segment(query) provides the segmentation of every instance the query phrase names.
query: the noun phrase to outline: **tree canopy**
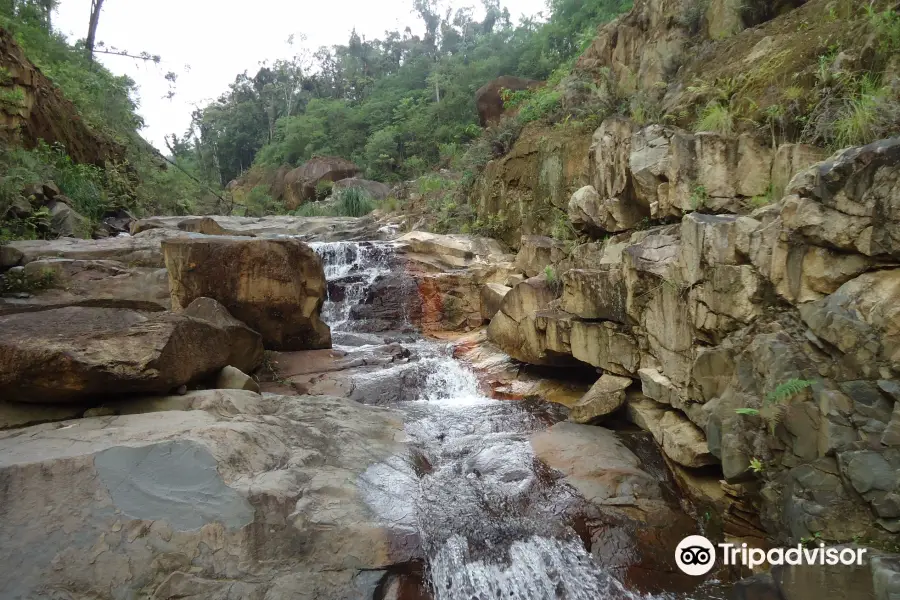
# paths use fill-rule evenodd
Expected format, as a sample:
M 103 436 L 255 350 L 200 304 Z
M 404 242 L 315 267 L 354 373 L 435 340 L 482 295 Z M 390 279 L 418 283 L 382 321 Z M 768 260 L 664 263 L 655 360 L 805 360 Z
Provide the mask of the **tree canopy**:
M 183 136 L 172 135 L 171 148 L 185 159 L 190 152 L 208 180 L 226 184 L 254 164 L 266 166 L 296 165 L 316 155 L 338 155 L 362 165 L 369 177 L 389 181 L 419 175 L 479 135 L 474 93 L 484 83 L 503 74 L 543 80 L 576 55 L 593 36 L 597 26 L 630 7 L 630 0 L 550 0 L 547 22 L 526 18 L 516 25 L 498 0 L 481 0 L 484 17 L 476 20 L 474 8 L 444 9 L 438 0 L 414 0 L 414 10 L 424 27 L 423 35 L 414 35 L 410 29 L 386 32 L 382 39 L 368 40 L 354 32 L 346 44 L 320 48 L 313 53 L 300 48 L 292 58 L 263 63 L 255 74 L 241 73 L 219 99 L 194 113 L 192 125 Z

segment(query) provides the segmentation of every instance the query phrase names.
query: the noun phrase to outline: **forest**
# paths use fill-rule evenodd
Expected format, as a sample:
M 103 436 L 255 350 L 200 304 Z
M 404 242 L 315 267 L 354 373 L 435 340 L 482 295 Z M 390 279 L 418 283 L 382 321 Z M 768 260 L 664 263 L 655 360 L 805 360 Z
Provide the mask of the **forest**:
M 598 26 L 631 7 L 630 0 L 550 0 L 547 22 L 526 18 L 517 24 L 497 0 L 482 0 L 483 19 L 474 19 L 474 7 L 444 10 L 437 0 L 415 0 L 414 9 L 424 27 L 423 36 L 413 35 L 410 30 L 386 32 L 383 39 L 367 40 L 353 32 L 346 44 L 310 51 L 302 47 L 302 40 L 294 40 L 295 56 L 264 63 L 256 73 L 241 73 L 217 101 L 194 112 L 190 130 L 182 135 L 172 135 L 169 150 L 180 160 L 193 165 L 205 180 L 224 185 L 255 164 L 265 166 L 296 165 L 316 155 L 336 155 L 355 161 L 372 180 L 393 181 L 413 178 L 461 154 L 467 144 L 481 135 L 475 107 L 475 91 L 485 83 L 503 74 L 542 80 L 567 73 L 569 64 L 592 38 Z M 558 96 L 544 99 L 546 112 L 560 100 Z
M 446 9 L 439 0 L 414 0 L 413 7 L 421 26 L 386 32 L 381 39 L 368 40 L 352 32 L 347 43 L 315 49 L 305 47 L 302 34 L 290 40 L 293 56 L 262 62 L 256 72 L 242 72 L 217 100 L 194 111 L 188 130 L 167 135 L 165 157 L 139 137 L 143 125 L 135 83 L 129 77 L 115 75 L 92 58 L 95 53 L 124 51 L 105 48 L 101 39 L 94 39 L 101 2 L 95 2 L 90 21 L 85 23 L 86 38 L 73 42 L 54 29 L 52 19 L 58 0 L 1 0 L 0 27 L 11 33 L 28 58 L 73 104 L 78 114 L 93 130 L 125 148 L 116 159 L 102 165 L 77 163 L 62 146 L 40 143 L 28 150 L 13 144 L 3 144 L 0 165 L 5 174 L 0 185 L 0 213 L 5 214 L 0 235 L 5 239 L 33 237 L 46 230 L 46 214 L 16 220 L 8 211 L 28 186 L 53 179 L 72 200 L 75 210 L 95 222 L 114 209 L 125 208 L 137 215 L 222 212 L 225 186 L 252 167 L 295 166 L 316 155 L 336 155 L 355 161 L 369 178 L 390 182 L 414 178 L 441 166 L 457 165 L 469 145 L 483 135 L 477 119 L 474 94 L 481 85 L 502 74 L 558 82 L 599 26 L 632 6 L 630 0 L 549 0 L 545 18 L 523 17 L 518 23 L 497 0 L 482 0 L 482 6 Z M 528 120 L 543 116 L 558 108 L 562 97 L 549 85 L 522 111 Z M 144 49 L 132 49 L 130 55 L 158 63 L 161 57 Z M 173 92 L 177 93 L 174 76 L 168 73 Z

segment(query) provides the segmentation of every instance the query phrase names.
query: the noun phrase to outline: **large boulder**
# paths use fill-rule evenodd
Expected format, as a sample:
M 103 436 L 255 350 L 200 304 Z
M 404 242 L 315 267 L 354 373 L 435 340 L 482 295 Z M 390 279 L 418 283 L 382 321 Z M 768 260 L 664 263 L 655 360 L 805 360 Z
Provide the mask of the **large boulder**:
M 633 382 L 628 378 L 604 374 L 592 387 L 575 405 L 571 407 L 569 419 L 577 423 L 588 423 L 616 412 L 625 402 L 627 388 L 631 386 Z
M 187 316 L 206 321 L 226 331 L 229 337 L 228 347 L 230 351 L 227 364 L 246 373 L 253 373 L 264 361 L 264 348 L 261 335 L 233 317 L 226 308 L 214 299 L 202 297 L 191 302 L 183 313 Z
M 165 393 L 185 384 L 216 372 L 227 364 L 229 353 L 229 337 L 225 331 L 209 323 L 188 317 L 166 313 L 142 313 L 125 309 L 71 307 L 37 312 L 22 313 L 0 317 L 0 396 L 5 401 L 35 403 L 63 403 L 116 394 Z
M 340 157 L 328 156 L 316 156 L 299 167 L 286 174 L 284 178 L 284 204 L 287 209 L 292 210 L 304 202 L 315 199 L 316 195 L 316 188 L 320 182 L 336 182 L 344 179 L 357 177 L 361 173 L 361 169 L 352 162 Z
M 309 246 L 295 239 L 244 239 L 222 237 L 169 239 L 162 245 L 169 276 L 174 310 L 186 309 L 197 298 L 206 297 L 216 299 L 236 318 L 261 334 L 265 346 L 270 349 L 289 350 L 328 348 L 331 344 L 330 330 L 320 316 L 327 288 L 321 259 Z
M 66 237 L 86 239 L 91 239 L 93 228 L 90 220 L 80 214 L 65 202 L 54 200 L 47 207 L 51 216 L 50 227 L 50 231 L 54 234 L 60 237 Z
M 543 82 L 512 76 L 501 76 L 489 82 L 477 90 L 475 98 L 481 126 L 485 127 L 499 121 L 505 112 L 504 102 L 502 96 L 504 89 L 513 92 L 531 89 L 542 86 Z
M 0 598 L 68 597 L 77 598 L 374 598 L 392 566 L 401 569 L 421 557 L 413 520 L 416 476 L 406 462 L 402 420 L 394 412 L 327 397 L 261 396 L 247 391 L 208 391 L 155 403 L 152 413 L 91 418 L 0 433 L 0 476 L 5 494 L 0 525 L 0 559 L 12 576 L 0 578 Z

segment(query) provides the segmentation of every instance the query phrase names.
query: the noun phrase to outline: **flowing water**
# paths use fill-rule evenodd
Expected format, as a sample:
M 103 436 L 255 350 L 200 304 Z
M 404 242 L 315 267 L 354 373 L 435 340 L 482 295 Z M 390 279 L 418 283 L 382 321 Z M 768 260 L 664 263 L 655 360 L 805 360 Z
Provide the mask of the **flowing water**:
M 494 400 L 481 394 L 475 374 L 453 358 L 450 346 L 419 338 L 404 344 L 417 360 L 360 376 L 359 386 L 369 383 L 361 379 L 398 377 L 415 369 L 420 383 L 413 397 L 392 404 L 406 414 L 406 431 L 420 455 L 418 473 L 411 484 L 403 469 L 384 468 L 376 476 L 386 485 L 409 490 L 416 498 L 412 514 L 395 514 L 397 523 L 404 520 L 417 530 L 424 544 L 431 590 L 436 600 L 482 600 L 508 598 L 527 600 L 565 599 L 576 600 L 644 598 L 629 591 L 595 562 L 570 524 L 567 511 L 577 499 L 570 487 L 555 482 L 535 458 L 528 437 L 535 431 L 546 427 L 554 420 L 546 416 L 547 411 L 530 410 L 526 403 Z M 323 259 L 329 281 L 344 280 L 344 291 L 329 297 L 323 312 L 340 341 L 340 333 L 355 329 L 351 308 L 365 299 L 371 285 L 379 277 L 396 269 L 390 244 L 322 243 L 314 246 Z M 351 353 L 361 349 L 336 343 L 336 348 Z

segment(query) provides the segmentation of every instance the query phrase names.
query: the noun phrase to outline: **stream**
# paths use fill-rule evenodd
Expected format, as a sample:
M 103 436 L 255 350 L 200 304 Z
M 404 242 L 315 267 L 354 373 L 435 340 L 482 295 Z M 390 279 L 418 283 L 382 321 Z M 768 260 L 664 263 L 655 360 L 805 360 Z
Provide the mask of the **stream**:
M 311 244 L 324 261 L 330 294 L 322 314 L 332 328 L 335 349 L 352 355 L 389 342 L 402 344 L 409 352 L 412 360 L 358 376 L 354 383 L 359 389 L 396 389 L 385 404 L 384 393 L 361 396 L 361 401 L 387 405 L 405 413 L 405 430 L 416 453 L 416 481 L 409 481 L 409 469 L 383 467 L 376 477 L 385 486 L 407 489 L 416 496 L 413 514 L 396 514 L 418 532 L 425 552 L 427 578 L 435 600 L 482 600 L 508 598 L 528 600 L 559 599 L 580 600 L 649 598 L 628 589 L 593 557 L 573 525 L 573 514 L 582 501 L 574 490 L 553 476 L 535 457 L 528 437 L 565 417 L 554 405 L 539 402 L 494 400 L 481 393 L 476 375 L 452 356 L 452 345 L 426 339 L 411 326 L 402 298 L 390 298 L 400 316 L 390 331 L 374 331 L 361 309 L 377 279 L 403 271 L 390 242 L 337 242 Z M 707 593 L 688 597 L 708 599 L 721 597 Z M 687 598 L 666 593 L 656 598 Z

